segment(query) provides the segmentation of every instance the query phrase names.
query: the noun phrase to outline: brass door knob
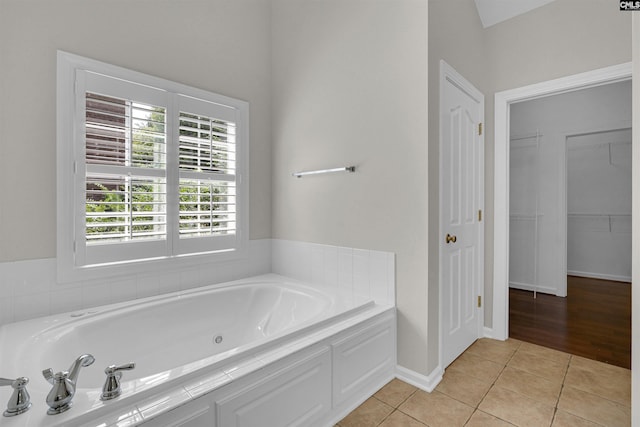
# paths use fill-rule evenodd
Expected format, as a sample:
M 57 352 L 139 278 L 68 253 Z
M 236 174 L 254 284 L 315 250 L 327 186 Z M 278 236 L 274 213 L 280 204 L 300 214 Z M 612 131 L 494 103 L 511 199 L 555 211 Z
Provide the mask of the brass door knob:
M 454 235 L 447 234 L 446 237 L 446 243 L 455 243 L 457 239 L 458 238 Z

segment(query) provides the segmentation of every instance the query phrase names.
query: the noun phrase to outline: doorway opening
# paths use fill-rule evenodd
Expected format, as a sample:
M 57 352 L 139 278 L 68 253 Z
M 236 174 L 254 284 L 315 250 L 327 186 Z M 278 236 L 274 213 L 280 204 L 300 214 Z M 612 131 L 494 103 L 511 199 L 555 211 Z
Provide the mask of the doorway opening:
M 534 100 L 544 97 L 586 89 L 629 80 L 631 76 L 631 64 L 629 63 L 516 89 L 497 93 L 495 99 L 495 180 L 494 195 L 495 199 L 494 210 L 494 276 L 493 299 L 493 319 L 492 334 L 495 339 L 506 339 L 509 335 L 509 300 L 510 228 L 510 161 L 511 149 L 510 136 L 517 136 L 511 130 L 510 115 L 512 106 L 520 102 Z M 575 129 L 565 128 L 563 137 L 566 145 L 567 138 L 582 134 Z M 565 279 L 567 274 L 566 261 L 566 250 L 557 252 L 563 260 Z M 543 283 L 538 276 L 535 290 L 540 291 L 539 286 L 548 286 L 548 283 Z M 556 200 L 557 204 L 564 207 L 565 219 L 567 205 Z M 585 133 L 607 130 L 607 129 L 592 129 Z M 566 231 L 568 219 L 563 223 Z M 563 271 L 556 266 L 556 272 Z M 567 188 L 564 183 L 559 188 Z
M 627 80 L 596 87 L 515 103 L 510 106 L 509 283 L 509 337 L 518 339 L 630 369 L 631 358 L 631 81 Z

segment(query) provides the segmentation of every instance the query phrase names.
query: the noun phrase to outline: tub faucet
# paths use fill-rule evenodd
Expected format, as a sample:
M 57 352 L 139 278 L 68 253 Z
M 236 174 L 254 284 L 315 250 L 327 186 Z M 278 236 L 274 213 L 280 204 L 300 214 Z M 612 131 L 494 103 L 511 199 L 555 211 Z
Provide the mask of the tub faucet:
M 0 378 L 0 386 L 10 386 L 14 389 L 13 393 L 8 402 L 7 407 L 3 414 L 6 417 L 12 417 L 24 413 L 31 407 L 30 396 L 26 389 L 29 379 L 25 377 L 20 377 L 14 380 L 10 379 Z
M 104 401 L 113 399 L 119 396 L 122 392 L 120 381 L 122 374 L 122 370 L 131 370 L 135 368 L 135 363 L 129 363 L 124 365 L 119 366 L 113 365 L 108 366 L 104 371 L 107 376 L 100 399 Z
M 54 374 L 51 368 L 44 370 L 43 375 L 46 380 L 54 386 L 46 398 L 46 402 L 50 408 L 46 414 L 53 415 L 61 413 L 67 410 L 71 407 L 73 397 L 76 391 L 76 386 L 80 368 L 90 366 L 95 360 L 93 356 L 89 354 L 83 354 L 73 362 L 68 371 L 62 371 Z

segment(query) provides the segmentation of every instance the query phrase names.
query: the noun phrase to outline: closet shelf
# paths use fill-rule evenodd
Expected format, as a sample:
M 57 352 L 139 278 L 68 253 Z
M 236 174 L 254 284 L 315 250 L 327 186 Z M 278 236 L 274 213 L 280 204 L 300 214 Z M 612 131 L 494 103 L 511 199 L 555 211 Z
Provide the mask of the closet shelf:
M 631 142 L 611 142 L 607 143 L 603 143 L 595 145 L 578 146 L 566 147 L 568 152 L 581 150 L 585 150 L 606 148 L 608 151 L 609 165 L 614 166 L 613 159 L 613 155 L 612 151 L 614 146 L 631 145 Z
M 524 213 L 511 213 L 510 216 L 511 220 L 512 219 L 534 220 L 540 217 L 544 216 L 544 214 L 542 213 L 530 213 L 532 214 Z
M 602 213 L 595 213 L 577 212 L 575 213 L 568 213 L 568 219 L 591 219 L 592 222 L 595 219 L 603 219 L 608 222 L 608 233 L 614 232 L 614 228 L 613 224 L 615 220 L 618 224 L 620 219 L 624 219 L 628 218 L 630 221 L 632 214 Z M 625 230 L 624 233 L 631 232 Z M 621 222 L 625 223 L 628 221 L 623 221 Z M 602 231 L 607 231 L 605 230 L 599 230 Z
M 630 217 L 633 215 L 630 213 L 624 213 L 626 214 L 618 213 L 602 213 L 580 212 L 571 212 L 567 214 L 569 215 L 567 216 L 585 217 Z

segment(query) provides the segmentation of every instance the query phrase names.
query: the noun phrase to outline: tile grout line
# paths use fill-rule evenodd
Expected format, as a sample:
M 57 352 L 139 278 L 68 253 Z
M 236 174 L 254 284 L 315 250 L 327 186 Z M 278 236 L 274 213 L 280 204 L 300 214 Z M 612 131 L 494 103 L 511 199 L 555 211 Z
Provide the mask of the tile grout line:
M 571 368 L 571 363 L 575 355 L 570 355 L 569 360 L 563 379 L 561 389 L 556 406 L 554 414 L 554 421 L 556 416 L 559 409 L 558 407 L 559 401 L 563 391 L 567 387 L 573 388 L 587 394 L 589 394 L 598 398 L 612 403 L 616 405 L 626 406 L 627 405 L 622 405 L 605 397 L 568 385 L 565 386 L 566 377 L 567 377 L 570 366 Z M 571 412 L 565 411 L 571 415 L 582 420 L 590 422 L 599 426 L 603 426 L 598 422 L 594 421 L 575 414 Z
M 513 351 L 511 355 L 505 363 L 503 367 L 496 378 L 492 383 L 478 404 L 474 411 L 474 413 L 478 411 L 485 413 L 510 425 L 515 426 L 514 424 L 507 420 L 505 420 L 493 414 L 485 412 L 479 409 L 479 407 L 484 400 L 488 394 L 496 385 L 496 383 L 508 365 L 510 361 L 514 358 L 516 353 L 520 350 L 521 345 L 517 345 L 519 346 Z M 466 424 L 464 425 L 468 424 L 469 419 Z M 488 358 L 484 360 L 489 360 Z
M 495 415 L 483 411 L 479 409 L 479 407 L 486 397 L 490 391 L 494 388 L 495 384 L 502 374 L 520 347 L 518 344 L 518 347 L 513 351 L 511 355 L 504 364 L 497 376 L 493 381 L 478 403 L 474 409 L 474 411 L 469 419 L 465 424 L 466 427 L 475 413 L 479 411 L 504 422 L 510 425 L 514 425 L 514 424 Z M 489 360 L 488 358 L 484 360 Z
M 464 405 L 473 409 L 470 415 L 466 420 L 463 425 L 467 426 L 472 418 L 477 412 L 481 412 L 511 425 L 512 423 L 497 416 L 478 409 L 489 393 L 496 387 L 496 383 L 504 373 L 509 364 L 515 357 L 517 353 L 522 353 L 535 355 L 547 360 L 555 360 L 552 358 L 546 357 L 537 353 L 522 350 L 522 342 L 510 353 L 505 362 L 497 362 L 485 356 L 477 354 L 472 354 L 477 358 L 501 365 L 496 377 L 490 382 L 488 388 L 477 404 L 473 406 L 443 392 L 438 392 Z M 566 384 L 568 373 L 576 356 L 571 354 L 556 350 L 560 353 L 565 353 L 568 357 L 562 376 L 562 380 L 560 386 L 560 390 L 554 404 L 548 405 L 553 407 L 553 415 L 551 419 L 551 426 L 557 419 L 558 413 L 560 412 L 559 405 L 560 398 L 567 387 L 571 387 L 599 398 L 610 402 L 618 406 L 628 406 L 590 392 Z M 373 395 L 376 400 L 392 408 L 392 411 L 375 425 L 380 426 L 396 412 L 408 417 L 423 426 L 429 427 L 430 425 L 401 410 L 400 407 L 420 390 L 416 388 L 394 406 Z M 600 425 L 599 423 L 568 412 L 571 416 Z M 540 378 L 548 380 L 545 376 Z M 472 378 L 480 379 L 473 376 L 469 376 Z M 339 422 L 335 426 L 340 427 Z M 539 376 L 539 375 L 528 373 L 532 375 Z
M 516 348 L 508 359 L 504 364 L 502 368 L 498 374 L 480 400 L 476 406 L 476 410 L 477 410 L 488 394 L 495 385 L 495 384 L 502 374 L 519 349 L 520 345 Z
M 399 403 L 396 407 L 392 406 L 380 399 L 375 396 L 375 392 L 372 396 L 372 397 L 380 402 L 385 404 L 393 408 L 393 411 L 390 413 L 379 422 L 376 427 L 380 425 L 390 417 L 394 412 L 398 411 L 405 415 L 410 416 L 399 409 L 402 404 L 404 403 L 419 390 L 417 388 L 411 392 L 406 398 Z M 420 422 L 420 421 L 416 419 L 416 421 Z M 416 418 L 410 417 L 414 419 Z
M 573 356 L 574 355 L 570 355 L 568 360 L 567 362 L 567 366 L 563 376 L 561 385 L 559 393 L 554 405 L 554 411 L 550 426 L 551 425 L 552 426 L 556 419 L 557 414 L 559 409 L 558 407 L 560 398 L 564 389 L 565 385 L 566 378 Z
M 566 385 L 571 388 L 590 395 L 594 396 L 598 398 L 623 407 L 631 408 L 631 401 L 628 405 L 611 399 L 611 398 L 601 395 L 596 392 L 591 391 L 572 385 Z M 584 368 L 578 367 L 574 367 L 575 370 L 581 371 L 592 372 L 591 370 Z M 563 390 L 564 388 L 564 382 L 566 379 L 566 374 L 563 380 Z M 595 361 L 593 362 L 604 363 L 606 362 Z M 573 359 L 574 355 L 570 358 Z M 576 357 L 581 357 L 580 355 Z M 568 376 L 568 369 L 567 374 Z
M 420 424 L 426 426 L 424 427 L 429 427 L 429 425 L 414 417 L 400 410 L 399 407 L 397 408 L 383 420 L 377 425 L 379 426 L 380 425 L 394 413 L 397 412 L 399 412 L 404 415 L 414 420 Z

